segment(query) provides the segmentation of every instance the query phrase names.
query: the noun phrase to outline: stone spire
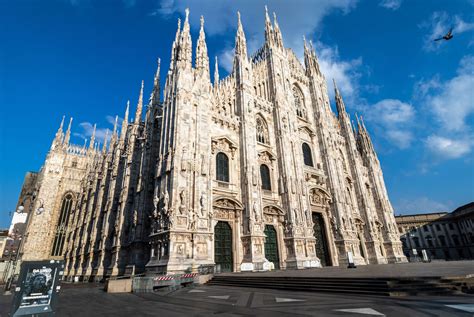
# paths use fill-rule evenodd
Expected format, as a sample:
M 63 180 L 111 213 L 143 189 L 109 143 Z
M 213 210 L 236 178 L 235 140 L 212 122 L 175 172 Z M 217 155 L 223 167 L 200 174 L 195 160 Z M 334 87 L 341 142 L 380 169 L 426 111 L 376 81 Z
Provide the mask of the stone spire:
M 71 130 L 73 118 L 71 116 L 70 120 L 66 133 L 64 141 L 65 146 L 66 145 L 68 145 L 70 140 Z
M 280 47 L 283 48 L 283 41 L 282 36 L 277 19 L 276 14 L 277 13 L 273 12 L 274 24 L 274 32 L 276 44 Z
M 173 42 L 171 55 L 171 59 L 170 68 L 174 68 L 175 65 L 177 61 L 179 48 L 179 42 L 181 25 L 181 21 L 178 17 L 177 25 L 177 29 L 175 37 L 175 39 Z
M 240 16 L 240 12 L 239 11 L 237 12 L 238 18 L 238 27 L 236 36 L 235 47 L 235 55 L 238 56 L 247 58 L 247 50 L 245 34 L 243 30 L 243 29 Z
M 120 136 L 120 140 L 123 141 L 125 138 L 128 126 L 128 122 L 129 110 L 130 101 L 128 99 L 124 118 L 122 124 Z
M 209 60 L 206 42 L 205 38 L 204 25 L 204 19 L 202 15 L 200 18 L 200 31 L 198 41 L 197 40 L 196 57 L 195 66 L 198 74 L 203 74 L 205 78 L 209 81 L 210 80 L 209 67 Z
M 107 144 L 109 132 L 109 131 L 107 128 L 106 133 L 104 140 L 102 151 L 103 154 L 105 154 L 107 149 Z
M 154 78 L 154 84 L 152 92 L 149 99 L 150 105 L 158 105 L 160 101 L 160 67 L 161 61 L 159 57 L 157 60 L 157 69 Z
M 358 141 L 361 151 L 367 153 L 373 153 L 376 158 L 375 150 L 372 143 L 370 136 L 365 126 L 362 116 L 360 116 L 360 121 L 358 115 L 356 115 L 357 124 L 358 136 Z
M 143 106 L 143 97 L 144 85 L 144 81 L 142 80 L 140 92 L 136 110 L 134 122 L 135 124 L 139 124 L 141 121 L 142 112 Z
M 186 8 L 185 13 L 186 14 L 182 32 L 180 36 L 178 52 L 178 60 L 180 64 L 185 68 L 191 69 L 192 65 L 192 44 L 190 32 L 189 17 L 189 8 Z
M 115 119 L 113 130 L 111 138 L 110 145 L 115 144 L 115 143 L 117 140 L 117 134 L 118 120 L 118 116 L 116 116 Z
M 65 117 L 63 114 L 62 120 L 58 129 L 55 136 L 55 142 L 57 143 L 61 143 L 64 133 L 63 134 L 63 129 Z
M 91 137 L 89 146 L 89 150 L 92 150 L 94 146 L 96 131 L 96 124 L 94 124 L 93 129 L 93 131 Z
M 62 144 L 64 135 L 63 130 L 63 129 L 65 117 L 64 115 L 62 118 L 62 120 L 51 145 L 51 149 L 55 149 L 56 148 Z
M 273 41 L 273 30 L 271 22 L 269 17 L 268 10 L 267 6 L 265 4 L 265 41 L 266 43 L 271 44 Z
M 333 81 L 335 93 L 336 106 L 337 108 L 339 118 L 340 117 L 344 114 L 346 113 L 344 102 L 337 87 L 335 80 L 333 78 Z
M 216 55 L 215 58 L 215 62 L 214 79 L 214 85 L 217 86 L 219 81 L 219 74 L 218 59 Z
M 322 74 L 320 70 L 318 61 L 312 41 L 310 39 L 310 45 L 308 46 L 305 38 L 303 35 L 304 43 L 304 55 L 305 67 L 308 73 L 309 72 L 316 72 L 317 75 L 322 76 Z

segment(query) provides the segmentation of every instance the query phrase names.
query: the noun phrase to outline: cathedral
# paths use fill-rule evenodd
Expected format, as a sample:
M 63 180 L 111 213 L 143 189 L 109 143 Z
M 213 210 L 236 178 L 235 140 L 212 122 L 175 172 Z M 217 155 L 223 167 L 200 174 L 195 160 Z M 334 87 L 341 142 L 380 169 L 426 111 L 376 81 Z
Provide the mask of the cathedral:
M 339 90 L 334 83 L 337 116 L 331 108 L 325 78 L 321 71 L 313 45 L 304 42 L 304 66 L 290 48 L 285 47 L 276 16 L 265 15 L 265 42 L 253 55 L 248 55 L 245 33 L 238 14 L 232 72 L 221 80 L 216 59 L 212 83 L 203 17 L 194 53 L 187 10 L 182 28 L 179 19 L 164 90 L 160 90 L 160 60 L 150 98 L 144 107 L 143 81 L 134 116 L 131 120 L 128 103 L 122 123 L 117 120 L 109 138 L 100 147 L 93 133 L 87 146 L 70 143 L 72 118 L 65 132 L 63 119 L 35 183 L 34 211 L 40 206 L 46 211 L 39 213 L 31 212 L 23 260 L 64 259 L 66 279 L 100 280 L 106 277 L 136 273 L 223 272 L 309 268 L 327 266 L 347 266 L 350 258 L 358 265 L 406 262 L 384 181 L 381 166 L 362 118 L 356 118 L 356 125 L 350 118 Z

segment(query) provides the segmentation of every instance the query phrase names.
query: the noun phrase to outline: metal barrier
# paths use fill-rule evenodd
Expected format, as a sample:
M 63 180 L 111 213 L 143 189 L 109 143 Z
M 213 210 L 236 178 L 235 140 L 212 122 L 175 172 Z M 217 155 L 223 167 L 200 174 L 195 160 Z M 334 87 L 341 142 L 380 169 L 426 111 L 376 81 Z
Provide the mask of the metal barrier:
M 139 277 L 135 276 L 132 283 L 133 292 L 151 292 L 156 289 L 169 288 L 173 289 L 188 285 L 194 283 L 194 278 L 200 274 L 198 273 L 185 273 L 183 274 L 160 275 L 158 276 L 143 276 Z

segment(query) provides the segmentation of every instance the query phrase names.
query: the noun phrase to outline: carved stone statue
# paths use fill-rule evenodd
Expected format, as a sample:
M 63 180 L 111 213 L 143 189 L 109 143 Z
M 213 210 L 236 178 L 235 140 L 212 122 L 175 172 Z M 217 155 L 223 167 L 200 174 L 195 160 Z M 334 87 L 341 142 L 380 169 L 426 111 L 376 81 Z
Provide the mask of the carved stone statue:
M 184 189 L 180 191 L 180 202 L 179 211 L 181 216 L 185 215 L 186 207 L 186 193 Z
M 153 201 L 154 208 L 153 213 L 153 219 L 158 219 L 158 208 L 160 200 L 161 199 L 157 196 L 159 195 L 155 195 Z
M 196 216 L 196 212 L 192 211 L 191 213 L 190 211 L 189 220 L 188 229 L 193 231 L 196 230 L 196 220 L 197 222 Z
M 200 199 L 200 215 L 201 217 L 205 217 L 205 204 L 206 202 L 205 195 L 206 194 L 202 193 Z
M 168 213 L 169 196 L 168 192 L 166 189 L 164 195 L 162 192 L 163 200 L 163 209 L 162 209 L 165 215 L 169 214 Z
M 135 209 L 133 213 L 133 226 L 136 227 L 138 223 L 138 211 Z

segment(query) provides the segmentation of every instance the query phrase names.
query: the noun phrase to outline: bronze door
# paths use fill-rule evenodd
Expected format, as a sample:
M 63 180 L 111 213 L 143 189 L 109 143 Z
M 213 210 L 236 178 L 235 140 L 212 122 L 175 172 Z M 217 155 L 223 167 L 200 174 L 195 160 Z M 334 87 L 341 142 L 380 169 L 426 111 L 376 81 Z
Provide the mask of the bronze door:
M 312 212 L 312 218 L 314 225 L 313 227 L 314 231 L 314 236 L 316 240 L 316 244 L 315 246 L 316 250 L 316 254 L 321 261 L 321 265 L 326 266 L 330 265 L 330 260 L 327 243 L 326 236 L 324 221 L 322 214 Z
M 276 230 L 275 230 L 274 226 L 270 225 L 266 225 L 265 228 L 264 233 L 266 237 L 264 246 L 266 259 L 274 264 L 275 269 L 279 269 L 279 261 L 278 246 Z
M 233 264 L 232 241 L 232 230 L 229 224 L 226 222 L 219 221 L 215 227 L 214 240 L 215 244 L 214 248 L 215 252 L 215 263 L 217 267 L 220 267 L 220 272 L 233 272 Z

